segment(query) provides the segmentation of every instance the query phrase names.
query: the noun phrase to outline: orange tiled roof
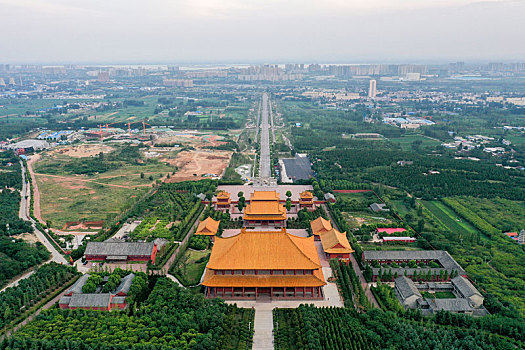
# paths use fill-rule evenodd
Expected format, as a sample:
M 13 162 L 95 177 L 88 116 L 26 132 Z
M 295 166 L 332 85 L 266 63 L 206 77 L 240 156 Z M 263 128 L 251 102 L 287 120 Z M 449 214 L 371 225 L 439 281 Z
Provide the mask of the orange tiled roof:
M 329 220 L 327 220 L 322 217 L 318 217 L 318 218 L 310 222 L 311 226 L 312 232 L 315 235 L 319 235 L 332 229 L 332 226 Z
M 230 198 L 230 193 L 229 193 L 225 191 L 222 191 L 217 194 L 217 198 L 225 199 Z
M 241 228 L 241 234 L 226 238 L 218 237 L 215 241 L 207 268 L 219 270 L 247 270 L 256 269 L 260 270 L 283 269 L 301 269 L 310 270 L 317 269 L 321 267 L 316 247 L 315 246 L 313 237 L 304 238 L 291 235 L 287 233 L 284 228 L 280 231 L 258 232 L 247 231 Z
M 257 202 L 252 202 L 246 206 L 246 208 L 244 211 L 244 216 L 253 215 L 273 215 L 282 216 L 286 219 L 286 210 L 283 205 L 276 201 L 255 201 Z
M 209 287 L 318 287 L 326 285 L 323 274 L 321 269 L 315 270 L 313 275 L 215 275 L 212 271 L 207 270 L 204 278 L 202 284 Z
M 321 242 L 325 253 L 350 253 L 355 252 L 350 245 L 346 236 L 346 233 L 342 233 L 337 230 L 333 228 L 330 230 L 325 232 L 320 235 Z
M 217 233 L 219 226 L 220 221 L 217 221 L 210 217 L 209 217 L 204 220 L 200 222 L 197 229 L 195 233 L 197 235 L 214 235 Z
M 275 191 L 259 191 L 255 190 L 251 195 L 250 201 L 279 201 L 280 197 L 278 193 Z
M 308 191 L 304 191 L 300 193 L 300 198 L 302 199 L 306 198 L 307 199 L 313 199 L 313 195 L 312 192 Z

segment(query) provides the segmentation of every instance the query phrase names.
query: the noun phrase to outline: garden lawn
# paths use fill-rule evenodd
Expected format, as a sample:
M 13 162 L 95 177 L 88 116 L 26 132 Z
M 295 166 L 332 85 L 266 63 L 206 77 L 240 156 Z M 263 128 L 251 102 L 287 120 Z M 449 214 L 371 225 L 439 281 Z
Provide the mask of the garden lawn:
M 188 249 L 185 254 L 187 260 L 185 264 L 186 265 L 185 272 L 183 267 L 178 268 L 175 274 L 178 280 L 185 286 L 194 286 L 199 284 L 201 278 L 207 264 L 211 250 L 197 251 L 190 249 Z M 197 262 L 202 259 L 204 261 Z

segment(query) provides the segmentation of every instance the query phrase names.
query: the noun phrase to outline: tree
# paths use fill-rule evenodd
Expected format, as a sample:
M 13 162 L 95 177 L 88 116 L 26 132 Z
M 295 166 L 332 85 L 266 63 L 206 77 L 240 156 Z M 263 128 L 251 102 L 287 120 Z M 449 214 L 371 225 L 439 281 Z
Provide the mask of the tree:
M 292 195 L 292 192 L 289 190 L 287 192 L 286 190 L 286 195 L 289 199 Z
M 143 179 L 144 179 L 145 176 L 143 172 L 140 173 L 140 178 Z
M 82 288 L 82 292 L 85 293 L 93 293 L 96 291 L 97 287 L 93 282 L 89 281 L 87 281 Z
M 292 206 L 292 204 L 290 199 L 289 197 L 286 201 L 286 207 L 287 211 L 290 211 Z

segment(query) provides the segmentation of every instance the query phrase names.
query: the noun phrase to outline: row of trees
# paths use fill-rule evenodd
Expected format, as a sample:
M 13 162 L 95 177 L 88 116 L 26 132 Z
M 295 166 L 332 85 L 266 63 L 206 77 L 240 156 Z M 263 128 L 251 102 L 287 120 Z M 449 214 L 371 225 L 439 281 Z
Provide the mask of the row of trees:
M 306 349 L 310 350 L 321 349 L 349 349 L 354 350 L 363 349 L 463 349 L 467 350 L 480 349 L 508 349 L 519 348 L 524 345 L 519 339 L 500 336 L 500 332 L 494 329 L 459 326 L 449 323 L 445 327 L 431 319 L 422 319 L 417 322 L 410 319 L 401 317 L 394 312 L 385 312 L 379 309 L 374 309 L 364 313 L 359 313 L 355 310 L 344 308 L 318 308 L 303 305 L 296 309 L 274 309 L 274 335 L 276 349 Z
M 51 262 L 37 269 L 31 276 L 26 279 L 21 280 L 19 284 L 15 287 L 9 288 L 0 294 L 0 330 L 9 324 L 18 317 L 27 311 L 34 305 L 43 299 L 52 291 L 65 283 L 74 277 L 77 273 L 75 268 Z
M 350 308 L 369 309 L 372 307 L 362 287 L 358 277 L 352 266 L 340 260 L 332 259 L 329 264 L 334 272 L 337 281 L 337 285 L 343 296 L 345 307 Z
M 31 344 L 34 348 L 55 349 L 124 349 L 211 349 L 244 349 L 251 346 L 253 319 L 254 314 L 252 310 L 240 309 L 233 305 L 228 305 L 221 300 L 209 300 L 188 290 L 179 287 L 167 278 L 161 277 L 157 282 L 148 298 L 135 308 L 107 313 L 85 310 L 67 310 L 53 309 L 44 311 L 32 322 L 23 327 L 9 339 L 0 344 L 0 349 L 19 349 L 20 345 L 12 346 L 12 344 Z

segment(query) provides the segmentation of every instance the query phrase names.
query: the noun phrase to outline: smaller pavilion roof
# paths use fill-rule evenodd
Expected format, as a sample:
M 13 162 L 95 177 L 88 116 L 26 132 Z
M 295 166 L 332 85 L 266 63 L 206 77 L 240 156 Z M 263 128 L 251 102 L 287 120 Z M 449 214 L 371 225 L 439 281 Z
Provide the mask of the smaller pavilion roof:
M 209 217 L 204 220 L 200 222 L 197 229 L 195 233 L 197 235 L 207 235 L 212 236 L 216 234 L 218 230 L 220 222 L 221 221 L 217 221 L 210 217 Z
M 308 191 L 304 191 L 300 193 L 300 198 L 302 198 L 313 199 L 313 195 L 312 192 Z
M 337 230 L 333 228 L 326 232 L 325 232 L 320 235 L 321 242 L 325 253 L 335 254 L 339 254 L 344 253 L 342 254 L 350 253 L 354 252 L 346 236 L 346 232 L 342 233 Z
M 230 198 L 230 193 L 229 193 L 225 191 L 221 191 L 217 194 L 217 198 L 226 199 Z
M 318 218 L 310 222 L 311 228 L 314 235 L 319 235 L 332 229 L 332 226 L 329 220 L 327 220 L 322 217 L 318 217 Z

